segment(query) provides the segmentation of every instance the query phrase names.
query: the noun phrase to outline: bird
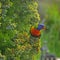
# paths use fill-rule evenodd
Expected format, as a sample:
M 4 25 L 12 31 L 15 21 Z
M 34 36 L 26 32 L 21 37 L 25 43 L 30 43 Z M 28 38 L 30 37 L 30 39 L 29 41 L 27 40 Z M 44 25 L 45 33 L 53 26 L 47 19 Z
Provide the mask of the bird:
M 41 35 L 41 30 L 44 29 L 45 29 L 45 28 L 44 24 L 38 24 L 38 27 L 36 28 L 33 26 L 31 27 L 30 32 L 32 36 L 36 37 L 40 37 Z

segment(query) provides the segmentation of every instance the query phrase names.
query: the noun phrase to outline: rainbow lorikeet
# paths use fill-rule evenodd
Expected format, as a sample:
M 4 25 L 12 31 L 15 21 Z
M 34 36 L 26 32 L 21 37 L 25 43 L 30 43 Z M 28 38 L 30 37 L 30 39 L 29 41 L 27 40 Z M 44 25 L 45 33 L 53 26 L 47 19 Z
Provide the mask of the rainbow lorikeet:
M 44 29 L 45 28 L 44 24 L 39 24 L 37 28 L 33 27 L 35 26 L 31 27 L 30 32 L 32 36 L 37 37 L 41 36 L 41 29 Z

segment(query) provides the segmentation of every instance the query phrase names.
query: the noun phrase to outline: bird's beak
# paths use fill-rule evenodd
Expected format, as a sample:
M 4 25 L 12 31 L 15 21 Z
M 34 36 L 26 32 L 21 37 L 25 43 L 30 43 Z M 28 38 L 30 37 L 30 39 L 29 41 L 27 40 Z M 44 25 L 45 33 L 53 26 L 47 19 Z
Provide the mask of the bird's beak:
M 43 29 L 46 30 L 46 27 L 44 25 Z

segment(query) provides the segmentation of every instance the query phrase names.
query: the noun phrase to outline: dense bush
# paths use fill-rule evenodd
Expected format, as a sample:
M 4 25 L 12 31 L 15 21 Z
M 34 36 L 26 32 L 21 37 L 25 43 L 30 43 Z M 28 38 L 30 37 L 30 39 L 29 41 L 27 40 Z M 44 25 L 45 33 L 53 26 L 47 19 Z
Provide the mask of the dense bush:
M 7 60 L 21 60 L 19 59 L 24 60 L 30 60 L 28 59 L 32 60 L 32 55 L 37 53 L 38 51 L 39 43 L 39 39 L 37 38 L 31 37 L 30 32 L 30 28 L 32 25 L 36 25 L 40 19 L 40 16 L 39 16 L 37 8 L 38 8 L 38 3 L 36 1 L 32 0 L 13 0 L 15 1 L 11 0 L 1 0 L 0 3 L 0 49 L 1 53 L 7 57 Z

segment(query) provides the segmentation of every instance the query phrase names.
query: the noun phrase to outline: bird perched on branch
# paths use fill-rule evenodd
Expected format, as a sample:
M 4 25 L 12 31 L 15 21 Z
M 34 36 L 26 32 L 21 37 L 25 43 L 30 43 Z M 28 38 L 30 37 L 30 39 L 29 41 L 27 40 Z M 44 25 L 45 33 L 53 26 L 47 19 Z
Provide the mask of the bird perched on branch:
M 38 27 L 36 28 L 33 26 L 31 27 L 30 32 L 32 36 L 36 37 L 40 37 L 41 35 L 41 30 L 44 29 L 45 29 L 45 28 L 44 24 L 38 24 Z

